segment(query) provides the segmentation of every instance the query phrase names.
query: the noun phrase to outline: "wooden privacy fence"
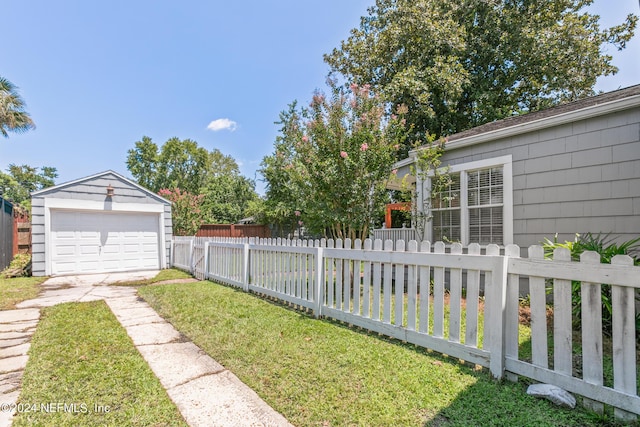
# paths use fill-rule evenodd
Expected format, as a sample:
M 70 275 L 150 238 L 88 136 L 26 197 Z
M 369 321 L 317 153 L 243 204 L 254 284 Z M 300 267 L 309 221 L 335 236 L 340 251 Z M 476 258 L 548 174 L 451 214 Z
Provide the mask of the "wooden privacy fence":
M 482 255 L 480 245 L 471 244 L 465 254 L 461 245 L 453 244 L 447 254 L 443 243 L 416 242 L 388 241 L 289 241 L 277 239 L 223 239 L 181 238 L 172 241 L 173 266 L 188 270 L 201 279 L 210 279 L 308 308 L 317 316 L 325 316 L 424 347 L 488 368 L 494 377 L 516 380 L 518 375 L 558 386 L 584 397 L 582 404 L 600 413 L 606 404 L 613 406 L 618 419 L 634 420 L 640 412 L 637 370 L 635 296 L 640 284 L 640 270 L 628 256 L 615 256 L 611 264 L 601 264 L 597 252 L 584 252 L 580 262 L 572 262 L 567 248 L 556 249 L 553 260 L 545 260 L 542 246 L 530 246 L 527 258 L 521 258 L 519 246 L 509 244 L 502 255 L 497 245 L 488 245 Z M 611 341 L 603 339 L 601 285 L 610 285 L 613 321 Z M 519 329 L 523 327 L 519 314 L 521 291 L 528 288 L 530 300 L 530 341 L 519 342 Z M 574 334 L 572 323 L 572 282 L 580 284 L 582 300 L 581 317 L 581 336 Z M 552 321 L 546 312 L 549 304 L 553 311 Z
M 269 227 L 265 225 L 255 224 L 202 224 L 196 234 L 197 237 L 226 237 L 237 238 L 250 237 L 267 238 L 271 237 L 271 231 Z

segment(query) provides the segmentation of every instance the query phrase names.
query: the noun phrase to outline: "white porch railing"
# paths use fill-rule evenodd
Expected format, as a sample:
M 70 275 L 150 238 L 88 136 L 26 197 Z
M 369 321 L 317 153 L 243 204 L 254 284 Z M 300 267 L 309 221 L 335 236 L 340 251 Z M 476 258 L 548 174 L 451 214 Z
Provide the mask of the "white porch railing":
M 567 249 L 556 250 L 553 261 L 545 260 L 541 246 L 530 246 L 528 258 L 520 258 L 520 247 L 508 244 L 502 257 L 497 245 L 489 245 L 484 256 L 477 244 L 468 245 L 468 253 L 463 254 L 461 245 L 453 244 L 447 254 L 443 242 L 435 243 L 432 252 L 430 243 L 403 242 L 381 241 L 285 241 L 278 239 L 193 239 L 192 246 L 183 241 L 174 241 L 174 266 L 194 271 L 193 262 L 184 262 L 194 253 L 204 253 L 203 277 L 283 300 L 312 310 L 316 316 L 326 316 L 393 337 L 489 368 L 494 377 L 514 379 L 521 375 L 542 382 L 553 384 L 585 397 L 584 405 L 601 412 L 604 404 L 613 405 L 617 419 L 634 420 L 640 412 L 640 399 L 637 388 L 636 331 L 634 295 L 640 285 L 640 267 L 636 267 L 629 256 L 615 256 L 611 264 L 600 264 L 598 253 L 586 252 L 579 263 L 571 261 Z M 519 337 L 519 291 L 522 283 L 530 288 L 531 330 L 531 356 L 521 357 Z M 601 284 L 611 285 L 613 310 L 612 351 L 604 350 L 600 293 Z M 582 282 L 582 334 L 579 345 L 572 346 L 571 281 Z M 547 307 L 550 303 L 553 311 L 553 327 L 548 329 Z M 552 336 L 552 349 L 548 348 L 549 329 Z M 554 290 L 548 302 L 547 285 Z M 463 311 L 463 291 L 466 292 L 466 307 Z M 604 375 L 613 370 L 612 379 Z M 612 369 L 603 369 L 608 362 Z
M 372 230 L 373 236 L 373 240 L 381 240 L 383 241 L 390 240 L 394 242 L 401 240 L 408 242 L 412 240 L 418 240 L 418 236 L 416 230 L 413 228 L 384 228 L 380 229 L 376 229 Z

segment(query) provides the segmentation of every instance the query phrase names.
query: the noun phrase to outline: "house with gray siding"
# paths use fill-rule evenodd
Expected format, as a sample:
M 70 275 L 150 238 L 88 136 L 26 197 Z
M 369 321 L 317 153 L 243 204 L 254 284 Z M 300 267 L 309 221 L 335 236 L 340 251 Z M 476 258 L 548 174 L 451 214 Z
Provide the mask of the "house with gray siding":
M 449 165 L 453 183 L 449 190 L 452 199 L 435 207 L 425 238 L 431 241 L 443 240 L 459 241 L 466 245 L 475 242 L 482 244 L 496 243 L 502 245 L 513 243 L 526 247 L 558 234 L 559 241 L 573 240 L 576 233 L 611 233 L 623 241 L 640 236 L 640 84 L 544 110 L 489 123 L 448 137 L 442 159 L 442 165 Z M 416 181 L 410 172 L 416 156 L 414 151 L 410 157 L 397 163 L 398 177 Z M 427 188 L 422 197 L 429 197 L 427 183 L 416 183 L 417 188 Z
M 171 202 L 110 170 L 51 187 L 32 193 L 32 263 L 34 276 L 48 276 L 160 269 L 167 268 L 170 262 L 170 245 L 172 234 Z

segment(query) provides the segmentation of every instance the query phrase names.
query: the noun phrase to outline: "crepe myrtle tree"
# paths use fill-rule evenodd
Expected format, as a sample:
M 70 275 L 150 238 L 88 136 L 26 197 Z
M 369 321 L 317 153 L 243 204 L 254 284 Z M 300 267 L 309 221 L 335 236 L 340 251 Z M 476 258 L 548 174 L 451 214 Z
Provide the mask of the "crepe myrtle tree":
M 205 195 L 195 195 L 179 188 L 161 189 L 157 194 L 172 202 L 172 212 L 173 234 L 177 236 L 194 236 L 202 223 L 202 203 Z
M 312 234 L 344 239 L 366 238 L 375 218 L 380 216 L 385 204 L 390 198 L 385 184 L 392 174 L 392 165 L 397 159 L 397 151 L 404 142 L 407 125 L 403 116 L 408 111 L 402 106 L 391 114 L 381 99 L 372 92 L 369 85 L 360 86 L 353 84 L 347 89 L 340 87 L 333 81 L 329 81 L 330 96 L 318 91 L 307 108 L 298 108 L 295 102 L 290 105 L 288 110 L 281 113 L 279 123 L 282 127 L 275 143 L 275 153 L 263 160 L 261 172 L 266 179 L 266 205 L 278 209 L 287 217 L 285 221 L 296 226 L 303 224 L 306 230 Z

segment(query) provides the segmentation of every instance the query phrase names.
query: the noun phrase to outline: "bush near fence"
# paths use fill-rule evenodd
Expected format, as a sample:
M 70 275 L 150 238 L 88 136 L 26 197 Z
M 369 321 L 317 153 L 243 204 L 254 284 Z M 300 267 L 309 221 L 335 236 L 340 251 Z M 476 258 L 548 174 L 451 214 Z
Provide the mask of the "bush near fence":
M 515 380 L 519 376 L 558 386 L 584 397 L 583 404 L 596 412 L 603 412 L 604 404 L 613 406 L 616 419 L 635 420 L 640 412 L 638 389 L 634 294 L 640 286 L 640 270 L 629 256 L 616 256 L 610 264 L 600 264 L 597 253 L 585 252 L 580 262 L 572 262 L 568 250 L 556 250 L 553 260 L 545 260 L 542 246 L 530 246 L 527 258 L 521 258 L 519 246 L 509 244 L 502 255 L 499 246 L 490 245 L 483 249 L 477 244 L 469 245 L 465 254 L 461 245 L 453 244 L 447 251 L 443 243 L 388 241 L 290 241 L 277 239 L 220 239 L 183 238 L 172 241 L 172 265 L 192 272 L 196 277 L 210 279 L 307 308 L 317 316 L 325 316 L 418 345 L 488 368 L 494 377 Z M 528 283 L 531 315 L 531 354 L 523 358 L 518 340 L 520 288 L 522 280 Z M 612 287 L 613 323 L 611 350 L 604 353 L 600 288 L 603 283 Z M 582 282 L 582 335 L 572 330 L 571 281 Z M 547 304 L 553 309 L 552 321 L 547 318 Z M 467 309 L 462 308 L 465 293 Z M 579 336 L 578 345 L 574 346 L 575 336 Z M 553 294 L 546 295 L 549 286 Z

